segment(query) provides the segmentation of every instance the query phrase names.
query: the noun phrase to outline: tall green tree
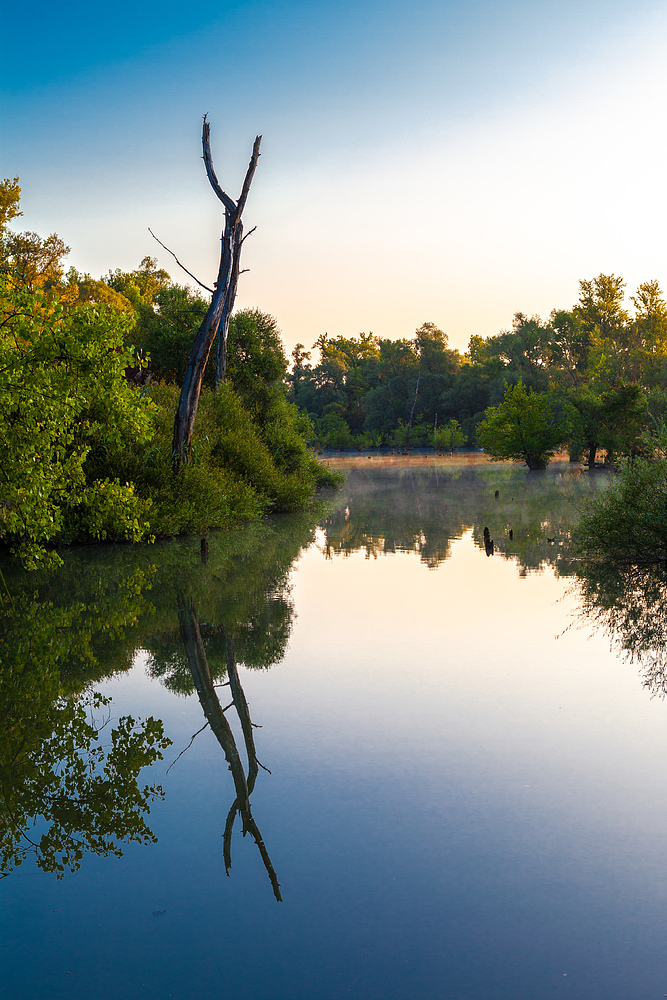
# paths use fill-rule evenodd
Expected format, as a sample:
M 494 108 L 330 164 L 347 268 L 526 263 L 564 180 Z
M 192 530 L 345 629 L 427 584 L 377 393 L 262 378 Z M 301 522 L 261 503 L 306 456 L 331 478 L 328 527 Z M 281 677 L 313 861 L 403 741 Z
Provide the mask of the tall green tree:
M 550 458 L 567 437 L 568 425 L 561 406 L 552 397 L 526 389 L 521 380 L 515 385 L 506 385 L 504 400 L 499 406 L 488 408 L 484 419 L 478 429 L 478 440 L 484 449 L 491 457 L 502 460 L 520 460 L 525 462 L 531 471 L 546 468 Z

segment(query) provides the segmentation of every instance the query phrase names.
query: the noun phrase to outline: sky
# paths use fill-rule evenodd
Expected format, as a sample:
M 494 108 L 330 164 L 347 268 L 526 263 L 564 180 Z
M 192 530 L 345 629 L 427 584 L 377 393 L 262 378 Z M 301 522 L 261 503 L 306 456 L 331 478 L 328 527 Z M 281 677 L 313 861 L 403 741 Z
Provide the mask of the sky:
M 246 228 L 258 227 L 245 244 L 237 307 L 255 306 L 276 316 L 288 351 L 299 341 L 309 348 L 321 334 L 408 337 L 426 320 L 446 331 L 452 346 L 464 351 L 471 335 L 489 336 L 510 327 L 515 311 L 546 316 L 555 308 L 570 308 L 578 298 L 579 280 L 610 272 L 624 277 L 631 295 L 640 282 L 656 277 L 667 288 L 667 142 L 663 113 L 667 99 L 667 6 L 643 0 L 545 0 L 541 2 L 477 0 L 319 0 L 222 0 L 186 5 L 152 0 L 101 6 L 75 1 L 58 7 L 38 0 L 29 6 L 14 4 L 3 12 L 5 41 L 0 69 L 0 176 L 20 176 L 24 217 L 15 226 L 45 234 L 56 231 L 71 248 L 70 264 L 97 277 L 112 269 L 132 270 L 146 254 L 155 256 L 177 281 L 190 281 L 148 233 L 149 226 L 205 284 L 211 284 L 217 271 L 222 208 L 208 185 L 201 159 L 201 119 L 208 113 L 216 173 L 231 197 L 238 196 L 256 133 L 262 135 L 262 154 L 244 216 Z

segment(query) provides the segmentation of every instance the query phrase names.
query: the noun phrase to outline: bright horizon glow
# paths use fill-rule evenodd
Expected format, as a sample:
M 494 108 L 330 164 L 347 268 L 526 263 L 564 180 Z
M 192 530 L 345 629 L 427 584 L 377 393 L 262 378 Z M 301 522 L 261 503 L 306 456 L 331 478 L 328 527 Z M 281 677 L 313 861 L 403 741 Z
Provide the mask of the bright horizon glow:
M 97 276 L 113 268 L 132 269 L 149 253 L 180 283 L 189 280 L 147 233 L 148 225 L 207 284 L 217 268 L 221 214 L 200 160 L 201 114 L 209 112 L 215 168 L 226 190 L 237 196 L 255 133 L 263 133 L 262 155 L 244 219 L 258 231 L 246 244 L 237 307 L 254 305 L 277 316 L 288 351 L 299 340 L 309 348 L 321 333 L 409 338 L 425 319 L 447 331 L 451 345 L 464 351 L 472 334 L 488 336 L 510 327 L 515 311 L 547 316 L 553 308 L 569 308 L 578 298 L 578 280 L 612 272 L 624 277 L 631 295 L 639 282 L 656 277 L 666 287 L 664 179 L 667 147 L 660 125 L 667 80 L 667 13 L 655 4 L 621 2 L 469 4 L 417 0 L 413 5 L 325 0 L 321 5 L 241 0 L 184 14 L 176 5 L 116 6 L 112 14 L 73 4 L 66 16 L 41 3 L 22 14 L 15 6 L 7 32 L 17 43 L 4 61 L 2 176 L 21 176 L 23 217 L 16 227 L 60 234 L 71 247 L 70 263 Z M 19 38 L 35 39 L 29 60 Z

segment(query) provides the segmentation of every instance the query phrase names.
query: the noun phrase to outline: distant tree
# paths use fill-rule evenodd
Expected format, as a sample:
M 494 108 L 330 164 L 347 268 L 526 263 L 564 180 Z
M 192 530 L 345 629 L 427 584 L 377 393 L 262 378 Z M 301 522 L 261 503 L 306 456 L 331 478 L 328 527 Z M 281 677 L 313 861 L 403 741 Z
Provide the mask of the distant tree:
M 504 460 L 523 460 L 532 471 L 546 468 L 550 458 L 567 436 L 567 423 L 560 409 L 552 398 L 545 394 L 539 394 L 525 388 L 521 379 L 514 387 L 506 383 L 505 398 L 499 406 L 488 408 L 484 419 L 477 429 L 477 439 L 486 452 L 493 458 Z
M 590 343 L 590 332 L 585 328 L 582 318 L 576 311 L 554 310 L 551 315 L 549 323 L 553 334 L 551 344 L 551 376 L 567 387 L 576 387 L 581 385 L 587 377 L 587 368 Z
M 455 449 L 465 444 L 466 440 L 466 436 L 459 423 L 456 419 L 451 419 L 449 423 L 437 429 L 434 433 L 434 446 L 439 451 L 448 449 L 451 455 Z
M 296 400 L 299 394 L 300 382 L 312 371 L 312 367 L 310 363 L 311 357 L 311 352 L 305 350 L 305 346 L 301 343 L 297 343 L 291 354 L 292 362 L 292 368 L 289 381 L 292 387 L 292 396 Z
M 639 451 L 642 437 L 647 427 L 647 398 L 637 384 L 616 386 L 597 394 L 592 387 L 586 386 L 570 394 L 569 399 L 574 413 L 571 442 L 575 451 L 586 451 L 589 468 L 594 468 L 597 450 L 601 448 L 607 452 L 607 463 L 612 463 L 617 456 L 630 455 Z
M 157 259 L 146 255 L 137 269 L 131 272 L 124 272 L 119 269 L 109 271 L 105 279 L 106 284 L 131 302 L 137 311 L 143 306 L 151 306 L 154 302 L 159 291 L 170 286 L 170 276 L 166 270 L 157 267 Z
M 15 218 L 24 214 L 19 210 L 20 196 L 19 177 L 15 177 L 12 179 L 6 178 L 0 182 L 0 236 L 4 233 L 7 225 Z
M 71 250 L 58 235 L 54 233 L 44 239 L 34 232 L 15 233 L 8 231 L 3 235 L 0 247 L 3 269 L 8 276 L 13 287 L 34 291 L 41 288 L 57 290 L 62 283 L 64 274 L 64 260 Z
M 134 318 L 136 314 L 135 309 L 127 297 L 114 289 L 106 281 L 92 278 L 89 274 L 79 272 L 74 267 L 70 267 L 66 275 L 66 282 L 59 297 L 72 304 L 81 304 L 85 303 L 110 305 Z
M 541 391 L 548 387 L 548 371 L 551 361 L 551 342 L 553 338 L 553 331 L 548 323 L 544 325 L 538 316 L 529 317 L 521 312 L 516 312 L 513 322 L 513 329 L 489 338 L 485 342 L 483 356 L 487 362 L 496 357 L 500 362 L 504 370 L 504 376 L 509 382 L 521 378 L 525 385 Z M 475 344 L 474 350 L 479 355 L 479 347 Z
M 627 323 L 629 316 L 623 305 L 625 282 L 618 276 L 601 274 L 592 280 L 580 280 L 580 299 L 574 310 L 589 333 L 595 333 L 603 339 L 611 337 Z

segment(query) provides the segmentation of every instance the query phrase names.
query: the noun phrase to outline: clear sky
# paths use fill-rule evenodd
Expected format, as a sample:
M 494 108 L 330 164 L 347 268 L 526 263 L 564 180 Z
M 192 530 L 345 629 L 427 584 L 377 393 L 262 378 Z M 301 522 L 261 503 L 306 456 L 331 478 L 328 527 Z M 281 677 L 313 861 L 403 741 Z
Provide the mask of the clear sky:
M 490 335 L 510 326 L 514 311 L 547 315 L 553 307 L 570 307 L 578 297 L 578 279 L 613 272 L 626 278 L 630 292 L 642 281 L 656 277 L 667 287 L 667 142 L 665 135 L 667 7 L 644 0 L 507 0 L 437 0 L 202 1 L 189 5 L 165 0 L 100 6 L 76 1 L 60 6 L 38 2 L 11 6 L 3 13 L 1 175 L 21 175 L 23 228 L 59 233 L 72 248 L 70 263 L 97 276 L 112 268 L 134 269 L 145 254 L 155 255 L 176 280 L 188 280 L 146 232 L 149 225 L 206 284 L 214 280 L 222 211 L 206 180 L 200 156 L 201 116 L 209 113 L 216 170 L 226 190 L 237 196 L 255 135 L 263 134 L 262 156 L 244 219 L 259 229 L 246 244 L 238 305 L 255 305 L 277 316 L 288 349 L 299 340 L 310 347 L 320 334 L 410 336 L 425 319 L 437 323 L 462 350 L 472 334 Z

